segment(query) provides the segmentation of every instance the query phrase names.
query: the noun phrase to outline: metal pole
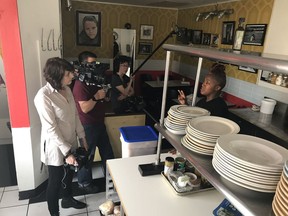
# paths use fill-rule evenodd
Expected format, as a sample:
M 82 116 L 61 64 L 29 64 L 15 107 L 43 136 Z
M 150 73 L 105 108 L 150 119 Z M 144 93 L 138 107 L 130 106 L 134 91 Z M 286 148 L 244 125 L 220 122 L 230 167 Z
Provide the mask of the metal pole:
M 199 84 L 200 75 L 202 64 L 203 58 L 199 57 L 197 71 L 195 81 L 193 96 L 192 101 L 192 105 L 190 106 L 195 106 L 197 95 L 198 88 Z
M 164 118 L 166 103 L 166 99 L 168 83 L 168 77 L 169 71 L 170 59 L 171 51 L 167 51 L 166 58 L 165 72 L 164 77 L 164 82 L 162 98 L 161 113 L 159 122 L 162 127 L 164 123 Z M 162 141 L 162 135 L 159 131 L 158 139 L 157 152 L 157 156 L 155 164 L 158 165 L 159 165 L 161 159 L 160 158 L 161 149 Z

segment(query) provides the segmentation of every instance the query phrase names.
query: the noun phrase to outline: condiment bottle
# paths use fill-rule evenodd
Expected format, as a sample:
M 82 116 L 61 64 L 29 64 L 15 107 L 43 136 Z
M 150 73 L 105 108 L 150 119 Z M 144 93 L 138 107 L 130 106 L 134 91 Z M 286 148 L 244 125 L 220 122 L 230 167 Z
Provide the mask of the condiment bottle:
M 284 75 L 281 86 L 286 87 L 287 87 L 288 83 L 288 75 Z
M 267 82 L 271 83 L 272 78 L 274 74 L 273 72 L 270 72 L 267 79 Z
M 172 157 L 166 157 L 165 162 L 164 171 L 164 175 L 165 175 L 167 176 L 172 170 L 173 172 L 174 166 L 174 158 Z
M 277 74 L 273 74 L 272 78 L 271 79 L 271 84 L 276 84 Z
M 281 74 L 279 74 L 276 79 L 275 84 L 279 86 L 282 84 L 283 79 L 283 75 Z

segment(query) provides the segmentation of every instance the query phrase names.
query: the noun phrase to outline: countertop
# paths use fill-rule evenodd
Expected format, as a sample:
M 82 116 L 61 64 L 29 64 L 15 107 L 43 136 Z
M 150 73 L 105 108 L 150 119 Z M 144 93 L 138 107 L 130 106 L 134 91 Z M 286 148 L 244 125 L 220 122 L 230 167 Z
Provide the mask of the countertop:
M 239 108 L 235 109 L 229 109 L 230 112 L 247 121 L 257 126 L 273 135 L 278 137 L 286 142 L 288 142 L 288 122 L 287 115 L 285 118 L 285 115 L 276 113 L 270 114 L 264 114 L 260 112 L 255 112 L 254 110 L 253 112 L 251 108 Z
M 156 155 L 144 155 L 146 156 L 141 156 L 117 159 L 107 160 L 107 169 L 110 174 L 124 210 L 126 215 L 131 216 L 157 216 L 162 215 L 169 216 L 182 215 L 180 216 L 201 215 L 213 215 L 213 210 L 221 203 L 224 198 L 224 196 L 216 190 L 211 190 L 183 196 L 176 195 L 175 191 L 173 191 L 171 187 L 161 175 L 155 175 L 142 177 L 138 169 L 138 165 L 141 164 L 153 163 L 156 159 Z M 161 155 L 161 160 L 164 161 L 165 157 L 173 155 L 165 153 Z

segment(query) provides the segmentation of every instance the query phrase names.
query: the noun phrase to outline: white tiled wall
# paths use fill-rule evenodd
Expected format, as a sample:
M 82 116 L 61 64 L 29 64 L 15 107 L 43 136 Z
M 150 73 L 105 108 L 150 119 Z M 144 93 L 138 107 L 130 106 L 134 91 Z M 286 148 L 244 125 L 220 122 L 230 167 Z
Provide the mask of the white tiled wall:
M 282 102 L 288 104 L 288 100 L 287 93 L 282 92 L 268 88 L 260 86 L 256 84 L 251 83 L 240 80 L 234 78 L 228 77 L 227 80 L 227 84 L 225 88 L 224 87 L 224 91 L 237 97 L 241 98 L 254 104 L 260 105 L 262 99 L 266 96 Z

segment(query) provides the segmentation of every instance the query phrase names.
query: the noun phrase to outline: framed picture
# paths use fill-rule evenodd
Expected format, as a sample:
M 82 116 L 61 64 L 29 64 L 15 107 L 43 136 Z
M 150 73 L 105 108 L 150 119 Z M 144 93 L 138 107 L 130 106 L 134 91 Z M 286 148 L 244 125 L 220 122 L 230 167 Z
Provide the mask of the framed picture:
M 154 26 L 150 25 L 141 25 L 140 28 L 140 40 L 153 40 Z
M 151 54 L 152 52 L 153 45 L 152 43 L 140 42 L 139 43 L 138 50 L 138 54 L 142 54 L 144 55 Z
M 222 29 L 222 38 L 221 43 L 224 44 L 233 45 L 234 39 L 235 23 L 235 21 L 226 21 L 228 22 L 223 22 Z
M 218 47 L 219 41 L 219 35 L 217 34 L 211 34 L 211 46 L 216 47 Z
M 240 70 L 252 73 L 257 73 L 257 70 L 253 68 L 244 66 L 238 66 L 238 70 Z
M 101 13 L 99 12 L 90 12 L 76 11 L 76 44 L 82 46 L 101 46 Z
M 202 30 L 192 30 L 192 34 L 191 43 L 194 44 L 201 44 L 202 42 Z
M 202 40 L 202 44 L 205 45 L 210 45 L 211 41 L 211 34 L 209 33 L 203 33 Z
M 245 30 L 243 42 L 243 44 L 248 45 L 252 45 L 261 46 L 264 44 L 264 40 L 266 32 L 267 24 L 247 24 Z

